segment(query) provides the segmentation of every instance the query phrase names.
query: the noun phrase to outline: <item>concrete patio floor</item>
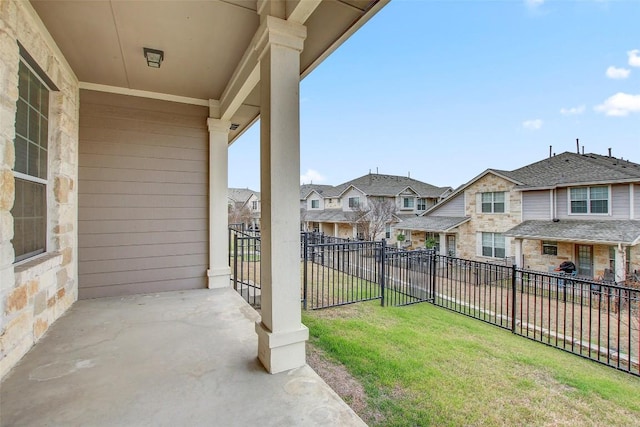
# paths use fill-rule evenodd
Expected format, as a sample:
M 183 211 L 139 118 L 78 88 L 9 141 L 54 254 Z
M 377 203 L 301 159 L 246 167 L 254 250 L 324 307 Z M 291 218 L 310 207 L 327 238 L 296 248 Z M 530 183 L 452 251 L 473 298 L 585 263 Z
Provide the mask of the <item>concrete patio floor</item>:
M 0 425 L 5 426 L 349 426 L 365 426 L 362 421 L 309 366 L 276 375 L 269 375 L 257 361 L 257 338 L 253 323 L 259 316 L 234 290 L 228 289 L 173 292 L 79 301 L 51 327 L 47 333 L 2 381 L 0 393 Z

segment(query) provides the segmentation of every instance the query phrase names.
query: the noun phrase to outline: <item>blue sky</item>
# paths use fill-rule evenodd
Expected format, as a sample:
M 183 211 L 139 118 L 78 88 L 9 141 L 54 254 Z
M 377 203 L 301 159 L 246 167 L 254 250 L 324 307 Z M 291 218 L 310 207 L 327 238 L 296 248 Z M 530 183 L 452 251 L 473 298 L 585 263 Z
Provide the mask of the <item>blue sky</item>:
M 605 154 L 610 147 L 613 155 L 640 163 L 640 1 L 568 0 L 455 1 L 393 0 L 301 83 L 301 181 L 335 185 L 378 169 L 379 173 L 405 175 L 436 185 L 457 187 L 488 168 L 511 170 L 548 157 L 550 144 L 554 152 L 575 151 L 577 137 L 586 152 Z M 229 186 L 259 189 L 259 126 L 258 122 L 229 148 Z

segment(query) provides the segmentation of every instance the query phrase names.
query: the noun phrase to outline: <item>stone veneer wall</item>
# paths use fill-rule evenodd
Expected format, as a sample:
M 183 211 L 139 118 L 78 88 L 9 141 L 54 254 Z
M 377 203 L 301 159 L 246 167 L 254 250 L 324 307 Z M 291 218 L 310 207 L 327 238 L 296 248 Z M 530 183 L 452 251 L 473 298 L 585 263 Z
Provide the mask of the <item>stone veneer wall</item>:
M 460 226 L 456 243 L 458 257 L 483 261 L 490 261 L 495 259 L 480 256 L 476 253 L 478 232 L 487 232 L 504 233 L 521 222 L 521 192 L 512 191 L 515 185 L 509 181 L 492 174 L 487 174 L 465 190 L 465 215 L 470 216 L 471 220 Z M 499 192 L 505 190 L 509 199 L 508 212 L 501 214 L 485 214 L 477 211 L 477 194 L 484 192 Z M 515 256 L 515 247 L 512 239 L 507 249 L 507 256 Z
M 53 42 L 28 1 L 0 0 L 0 82 L 3 89 L 0 93 L 0 377 L 4 376 L 43 335 L 52 323 L 66 311 L 77 298 L 77 180 L 78 108 L 79 92 L 77 79 Z M 13 233 L 13 219 L 10 212 L 14 202 L 14 177 L 12 171 L 15 159 L 14 146 L 16 103 L 18 96 L 18 69 L 20 60 L 18 40 L 58 88 L 59 92 L 52 92 L 50 100 L 49 158 L 47 197 L 48 201 L 48 249 L 46 253 L 14 266 Z

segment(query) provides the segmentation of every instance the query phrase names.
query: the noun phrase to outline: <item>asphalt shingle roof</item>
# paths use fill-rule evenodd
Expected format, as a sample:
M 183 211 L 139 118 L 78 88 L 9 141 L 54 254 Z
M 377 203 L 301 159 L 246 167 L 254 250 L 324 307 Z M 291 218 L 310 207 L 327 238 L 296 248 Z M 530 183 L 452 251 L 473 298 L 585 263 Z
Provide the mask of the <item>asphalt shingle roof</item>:
M 334 222 L 349 223 L 353 221 L 348 217 L 348 213 L 340 209 L 326 209 L 317 211 L 311 210 L 306 210 L 304 214 L 304 221 L 319 222 Z
M 368 196 L 396 196 L 409 186 L 417 193 L 419 197 L 432 198 L 439 198 L 442 194 L 451 189 L 450 187 L 438 187 L 407 177 L 391 175 L 373 174 L 368 174 L 333 187 L 323 193 L 323 197 L 337 197 L 350 186 L 353 186 L 364 192 Z
M 607 244 L 614 244 L 621 243 L 627 245 L 634 245 L 640 243 L 640 220 L 561 220 L 557 222 L 538 220 L 528 220 L 507 231 L 505 235 L 513 237 L 529 239 L 563 241 L 580 241 Z
M 420 216 L 401 220 L 403 221 L 396 225 L 396 227 L 401 229 L 432 232 L 444 232 L 465 222 L 471 218 L 467 217 L 455 217 L 433 216 Z
M 330 185 L 310 184 L 302 184 L 300 187 L 300 200 L 305 199 L 312 191 L 316 191 L 322 196 L 325 191 L 333 189 L 334 187 Z
M 260 193 L 247 188 L 228 188 L 228 197 L 234 201 L 240 203 L 245 203 L 254 193 L 260 199 Z
M 623 160 L 613 157 L 603 156 L 591 153 L 583 154 L 566 152 L 537 162 L 512 171 L 493 170 L 519 183 L 523 187 L 549 187 L 583 183 L 614 182 L 619 181 L 640 180 L 640 165 L 627 160 Z

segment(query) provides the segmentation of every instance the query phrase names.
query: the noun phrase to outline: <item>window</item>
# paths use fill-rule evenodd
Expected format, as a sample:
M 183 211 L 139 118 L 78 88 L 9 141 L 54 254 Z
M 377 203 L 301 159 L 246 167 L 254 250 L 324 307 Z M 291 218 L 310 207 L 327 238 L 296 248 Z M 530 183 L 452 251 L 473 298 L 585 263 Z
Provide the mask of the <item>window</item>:
M 252 210 L 256 211 L 258 208 L 258 201 L 252 201 Z
M 359 206 L 359 197 L 350 197 L 348 200 L 348 204 L 349 208 L 358 208 Z
M 486 192 L 481 195 L 482 208 L 481 212 L 486 213 L 505 213 L 505 192 Z
M 49 89 L 25 61 L 21 59 L 19 67 L 19 97 L 17 103 L 15 126 L 15 164 L 14 168 L 15 184 L 15 202 L 11 211 L 14 221 L 14 235 L 13 242 L 16 262 L 23 260 L 46 251 L 46 219 L 47 205 L 46 200 L 47 186 Z
M 391 235 L 391 227 L 390 225 L 386 225 L 385 228 L 385 239 L 390 239 Z
M 542 254 L 545 255 L 557 255 L 558 251 L 557 241 L 542 241 Z
M 319 209 L 319 200 L 311 200 L 311 208 L 314 209 Z
M 497 258 L 506 258 L 506 253 L 505 238 L 502 234 L 498 233 L 492 233 L 482 232 L 482 256 Z
M 422 211 L 427 209 L 427 200 L 424 198 L 420 198 L 418 199 L 417 210 Z
M 406 209 L 413 209 L 415 200 L 413 197 L 403 197 L 403 208 Z
M 607 186 L 595 186 L 593 187 L 586 187 L 570 188 L 570 214 L 608 214 L 609 196 L 609 191 Z

